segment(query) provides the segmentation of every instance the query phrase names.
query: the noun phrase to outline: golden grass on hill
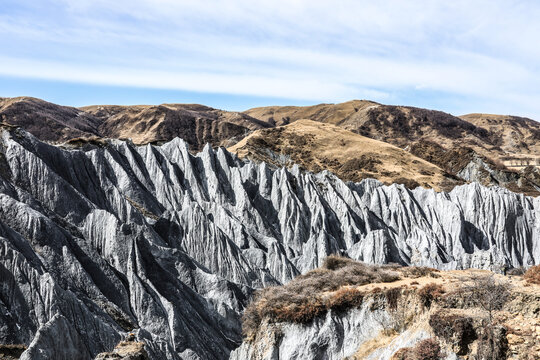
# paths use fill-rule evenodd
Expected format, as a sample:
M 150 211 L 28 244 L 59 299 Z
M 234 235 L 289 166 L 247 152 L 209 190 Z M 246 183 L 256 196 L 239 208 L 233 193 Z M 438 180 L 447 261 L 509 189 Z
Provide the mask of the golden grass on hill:
M 312 172 L 317 172 L 328 169 L 342 179 L 358 182 L 365 178 L 374 178 L 386 184 L 397 183 L 402 183 L 411 188 L 422 186 L 439 190 L 454 186 L 460 182 L 448 177 L 446 173 L 439 167 L 417 157 L 404 150 L 390 144 L 368 138 L 343 129 L 337 126 L 317 122 L 309 120 L 300 120 L 288 125 L 281 127 L 256 131 L 228 149 L 239 156 L 270 163 L 279 166 L 287 166 L 295 163 Z

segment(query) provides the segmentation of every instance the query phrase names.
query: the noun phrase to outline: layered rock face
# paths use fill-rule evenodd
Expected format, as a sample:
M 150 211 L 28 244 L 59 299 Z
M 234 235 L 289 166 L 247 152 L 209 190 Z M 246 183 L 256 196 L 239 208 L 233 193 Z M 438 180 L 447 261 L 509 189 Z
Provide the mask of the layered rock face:
M 65 149 L 41 142 L 23 130 L 3 130 L 0 147 L 0 342 L 29 345 L 22 359 L 45 359 L 54 353 L 57 359 L 89 359 L 112 349 L 131 330 L 152 359 L 223 359 L 241 342 L 239 315 L 254 288 L 283 283 L 297 275 L 320 265 L 328 254 L 340 253 L 365 262 L 413 264 L 445 268 L 519 266 L 539 263 L 540 199 L 518 195 L 501 188 L 485 188 L 476 184 L 459 186 L 447 194 L 419 188 L 412 191 L 401 185 L 385 186 L 374 180 L 346 184 L 328 172 L 313 175 L 296 169 L 271 169 L 267 165 L 241 161 L 224 150 L 207 147 L 194 157 L 183 140 L 176 139 L 161 146 L 135 146 L 129 142 L 111 141 L 101 146 L 87 146 L 85 150 Z

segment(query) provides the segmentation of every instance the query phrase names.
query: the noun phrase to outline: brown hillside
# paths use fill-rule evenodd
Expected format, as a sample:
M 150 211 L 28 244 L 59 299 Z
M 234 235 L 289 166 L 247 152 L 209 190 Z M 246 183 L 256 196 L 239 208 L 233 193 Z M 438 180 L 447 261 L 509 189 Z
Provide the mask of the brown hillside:
M 418 141 L 433 141 L 448 150 L 465 146 L 469 147 L 478 153 L 491 159 L 505 161 L 505 157 L 531 158 L 531 165 L 540 154 L 540 123 L 529 119 L 509 116 L 474 114 L 457 117 L 443 112 L 412 107 L 384 105 L 362 100 L 357 100 L 339 104 L 324 104 L 302 107 L 276 107 L 256 108 L 248 110 L 244 113 L 278 126 L 303 119 L 335 124 L 359 134 L 404 148 Z
M 360 111 L 365 111 L 381 105 L 378 103 L 366 100 L 354 100 L 352 101 L 336 104 L 322 104 L 310 106 L 274 106 L 255 108 L 245 111 L 244 113 L 256 118 L 277 126 L 286 125 L 300 119 L 307 119 L 334 124 L 342 123 Z
M 116 138 L 131 138 L 135 144 L 140 144 L 171 140 L 177 136 L 187 141 L 193 151 L 201 150 L 207 142 L 214 146 L 230 146 L 245 136 L 253 130 L 269 127 L 268 124 L 241 113 L 229 112 L 195 104 L 164 104 L 155 106 L 146 105 L 128 106 L 92 106 L 80 108 L 86 112 L 102 120 L 98 133 L 105 137 Z
M 264 161 L 279 166 L 289 166 L 297 164 L 310 171 L 316 172 L 326 169 L 330 170 L 343 180 L 358 181 L 368 177 L 377 179 L 386 184 L 396 183 L 403 183 L 412 188 L 418 186 L 431 187 L 438 190 L 452 187 L 460 182 L 450 177 L 440 168 L 401 149 L 389 144 L 362 136 L 330 124 L 324 124 L 308 120 L 300 120 L 288 125 L 271 129 L 256 131 L 228 150 L 241 156 L 255 160 Z
M 78 109 L 54 104 L 39 99 L 28 97 L 20 97 L 16 98 L 0 98 L 0 121 L 9 124 L 19 126 L 42 140 L 49 141 L 65 141 L 73 138 L 95 136 L 98 134 L 98 128 L 101 122 L 96 118 Z
M 475 125 L 483 128 L 489 131 L 497 145 L 506 153 L 506 157 L 500 158 L 507 166 L 519 168 L 529 165 L 538 165 L 540 162 L 540 123 L 530 119 L 516 116 L 485 114 L 467 114 L 459 117 Z
M 21 127 L 42 140 L 57 142 L 63 142 L 75 139 L 95 139 L 101 137 L 131 139 L 138 144 L 166 141 L 179 137 L 185 139 L 193 151 L 201 150 L 207 142 L 214 146 L 230 146 L 252 131 L 271 126 L 266 123 L 241 113 L 224 111 L 197 104 L 176 104 L 121 106 L 111 105 L 76 108 L 57 105 L 38 99 L 27 97 L 18 98 L 0 98 L 0 121 L 9 124 Z

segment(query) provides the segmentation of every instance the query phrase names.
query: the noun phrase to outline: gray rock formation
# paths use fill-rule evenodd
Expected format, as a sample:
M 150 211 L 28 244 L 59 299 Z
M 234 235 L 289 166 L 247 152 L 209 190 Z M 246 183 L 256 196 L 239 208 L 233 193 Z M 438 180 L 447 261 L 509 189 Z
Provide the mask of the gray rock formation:
M 177 138 L 161 146 L 133 146 L 130 142 L 111 141 L 101 146 L 88 146 L 83 150 L 67 149 L 43 143 L 22 130 L 6 129 L 1 133 L 0 150 L 0 342 L 28 344 L 24 359 L 45 359 L 52 350 L 58 358 L 87 359 L 112 349 L 129 331 L 134 331 L 152 359 L 224 359 L 241 343 L 239 315 L 254 288 L 286 282 L 298 274 L 319 266 L 328 254 L 339 253 L 370 263 L 392 262 L 448 268 L 518 266 L 539 263 L 540 201 L 499 188 L 485 188 L 476 184 L 461 186 L 446 194 L 420 188 L 411 191 L 400 185 L 384 186 L 370 179 L 356 184 L 342 182 L 330 173 L 310 174 L 295 169 L 271 169 L 267 165 L 240 161 L 224 150 L 207 147 L 195 157 L 189 153 L 185 142 Z
M 251 342 L 245 342 L 238 348 L 231 353 L 230 360 L 242 360 L 246 359 L 259 360 L 273 360 L 286 359 L 290 360 L 319 359 L 338 360 L 352 358 L 363 344 L 373 339 L 380 338 L 386 324 L 393 321 L 393 315 L 384 309 L 374 310 L 370 309 L 371 303 L 366 303 L 359 308 L 340 313 L 328 312 L 324 317 L 316 319 L 307 325 L 288 323 L 263 323 L 259 332 L 260 336 Z M 369 355 L 365 360 L 389 360 L 395 352 L 401 348 L 414 345 L 418 341 L 430 337 L 429 333 L 422 327 L 405 331 L 386 344 L 382 344 L 378 350 Z

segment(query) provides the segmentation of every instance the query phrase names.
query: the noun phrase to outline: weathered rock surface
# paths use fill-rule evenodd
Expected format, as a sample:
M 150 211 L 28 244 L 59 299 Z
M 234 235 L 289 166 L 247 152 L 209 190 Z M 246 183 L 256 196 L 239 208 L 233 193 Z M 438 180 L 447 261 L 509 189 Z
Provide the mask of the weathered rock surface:
M 253 288 L 286 282 L 301 272 L 318 267 L 329 253 L 346 253 L 352 258 L 373 263 L 397 262 L 446 268 L 518 266 L 539 263 L 540 200 L 516 194 L 502 188 L 485 188 L 476 184 L 460 186 L 447 194 L 419 188 L 412 191 L 401 185 L 384 186 L 374 180 L 346 184 L 328 172 L 314 174 L 240 161 L 225 150 L 206 147 L 196 156 L 191 155 L 185 142 L 177 138 L 161 146 L 135 146 L 128 142 L 116 141 L 75 151 L 43 143 L 22 130 L 7 129 L 1 133 L 0 154 L 0 342 L 28 344 L 24 359 L 47 359 L 46 351 L 59 351 L 58 358 L 87 359 L 112 349 L 130 331 L 137 329 L 137 336 L 152 359 L 224 359 L 241 342 L 239 316 Z
M 231 353 L 230 360 L 241 360 L 245 359 L 260 360 L 269 360 L 288 359 L 292 360 L 311 359 L 326 359 L 331 360 L 352 359 L 389 360 L 399 349 L 411 346 L 423 339 L 431 337 L 428 326 L 415 326 L 400 333 L 392 332 L 392 336 L 383 335 L 396 320 L 397 312 L 388 310 L 386 304 L 371 297 L 366 300 L 360 307 L 340 312 L 329 311 L 325 316 L 317 318 L 306 324 L 262 322 L 255 338 L 251 341 L 244 341 L 241 346 Z M 376 345 L 366 353 L 358 355 L 370 342 Z M 449 359 L 453 359 L 453 352 L 448 352 Z
M 231 354 L 230 360 L 254 359 L 263 360 L 292 359 L 316 359 L 325 358 L 331 360 L 339 360 L 353 355 L 362 344 L 372 338 L 376 337 L 383 328 L 383 324 L 389 321 L 390 315 L 384 310 L 371 311 L 370 304 L 364 304 L 360 309 L 356 309 L 340 314 L 334 314 L 331 310 L 323 318 L 319 318 L 306 325 L 301 324 L 283 323 L 276 324 L 264 323 L 259 331 L 259 336 L 251 342 L 245 342 Z

